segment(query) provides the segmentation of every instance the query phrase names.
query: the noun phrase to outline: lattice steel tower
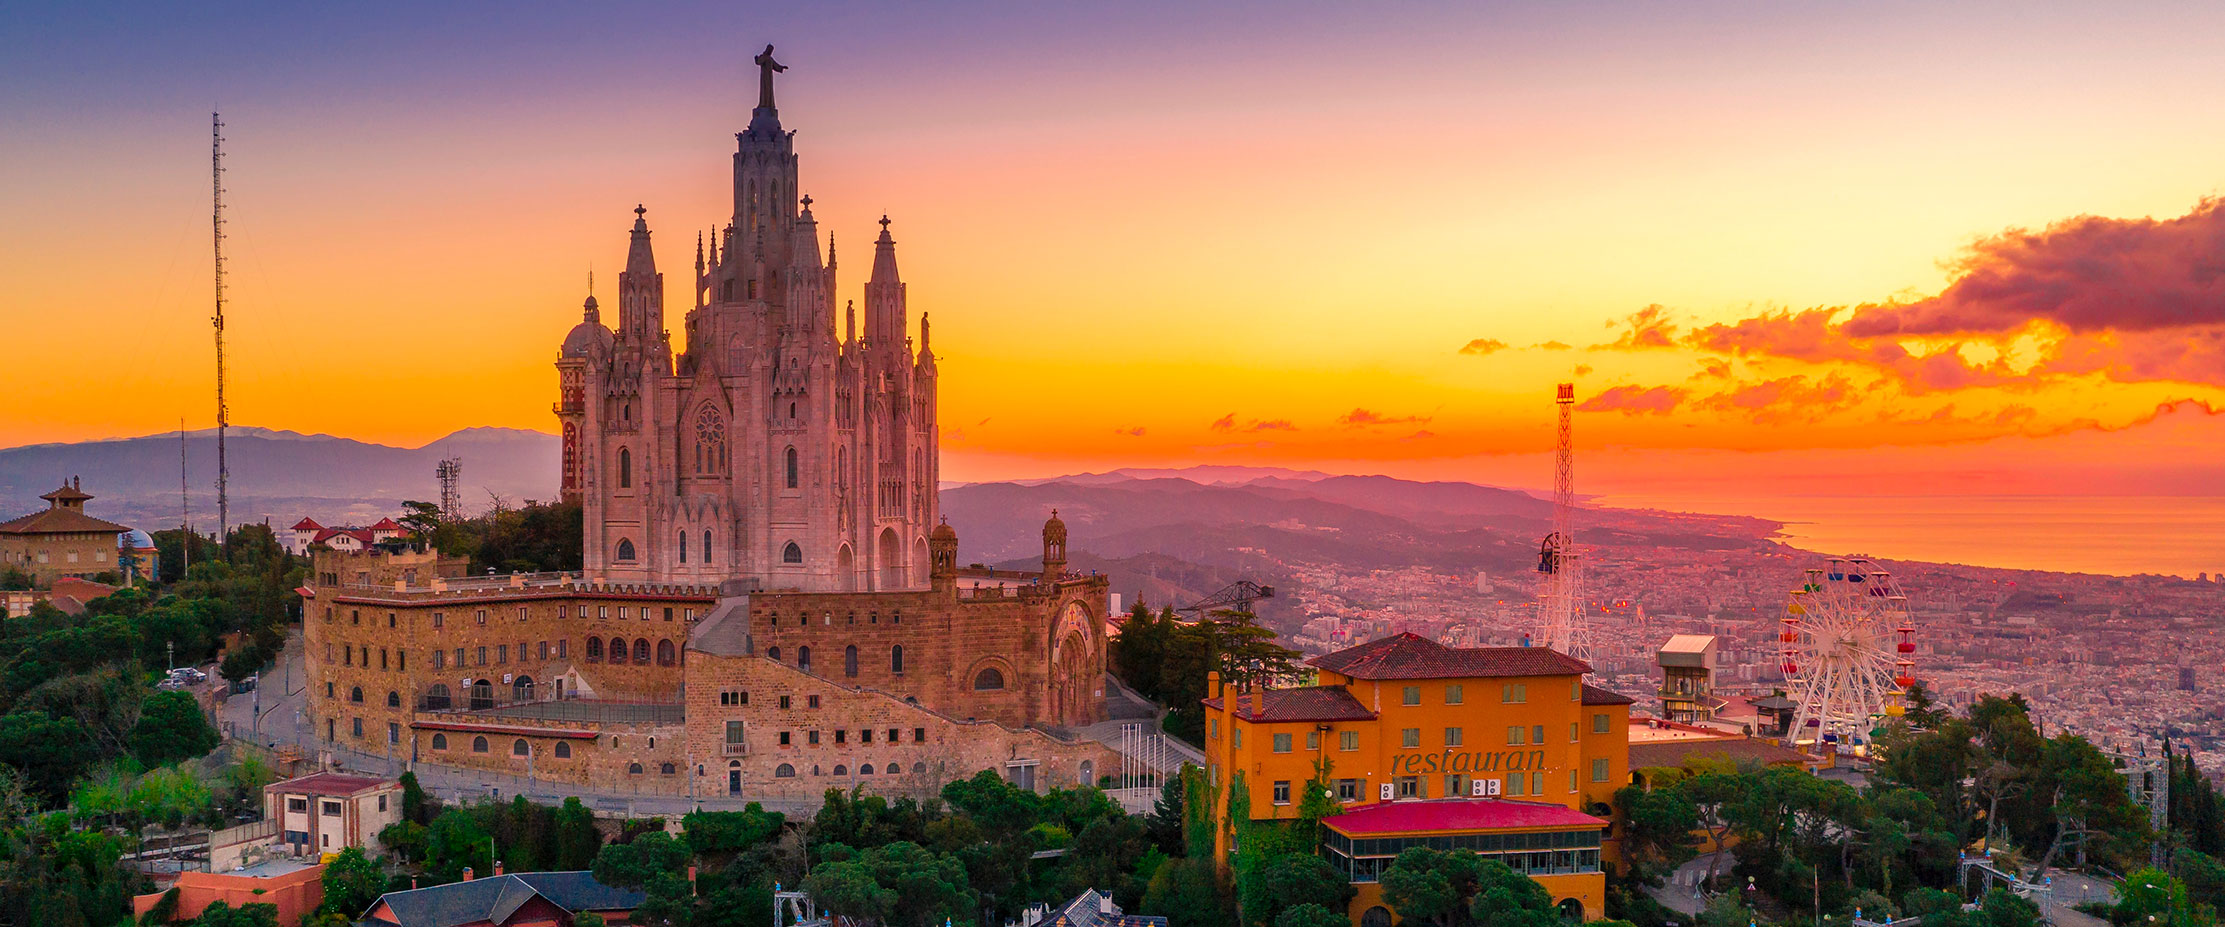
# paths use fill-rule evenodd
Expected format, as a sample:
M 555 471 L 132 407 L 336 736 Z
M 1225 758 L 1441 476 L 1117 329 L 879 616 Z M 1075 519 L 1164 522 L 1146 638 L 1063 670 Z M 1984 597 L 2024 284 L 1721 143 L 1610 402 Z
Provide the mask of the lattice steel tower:
M 1558 415 L 1553 530 L 1541 543 L 1538 570 L 1548 575 L 1546 590 L 1540 601 L 1541 628 L 1536 643 L 1587 661 L 1590 657 L 1590 640 L 1581 601 L 1582 561 L 1573 539 L 1575 498 L 1573 476 L 1572 422 L 1574 394 L 1573 383 L 1558 384 L 1556 402 Z
M 212 318 L 216 353 L 217 473 L 216 485 L 219 514 L 218 544 L 228 543 L 228 466 L 226 454 L 226 434 L 228 427 L 228 409 L 225 397 L 224 308 L 225 301 L 223 253 L 222 178 L 224 173 L 220 114 L 212 112 L 212 172 L 213 204 L 212 217 L 214 264 L 214 314 Z

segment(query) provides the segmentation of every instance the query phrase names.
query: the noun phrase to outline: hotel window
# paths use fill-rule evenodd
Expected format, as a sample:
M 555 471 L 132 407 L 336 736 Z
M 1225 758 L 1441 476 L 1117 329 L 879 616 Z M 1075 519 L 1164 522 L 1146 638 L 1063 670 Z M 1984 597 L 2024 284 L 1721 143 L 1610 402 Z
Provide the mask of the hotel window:
M 1339 802 L 1350 802 L 1358 800 L 1361 787 L 1360 780 L 1348 778 L 1337 780 L 1336 793 Z
M 1570 722 L 1570 742 L 1574 743 L 1580 740 L 1579 722 Z
M 1443 795 L 1448 798 L 1465 796 L 1469 790 L 1468 782 L 1470 778 L 1463 774 L 1450 774 L 1445 777 L 1445 790 Z
M 1597 713 L 1592 716 L 1592 733 L 1603 734 L 1610 732 L 1610 716 L 1605 713 Z
M 1460 684 L 1448 684 L 1445 688 L 1445 705 L 1459 705 L 1464 703 L 1464 687 Z
M 1444 731 L 1444 746 L 1449 747 L 1457 747 L 1463 745 L 1464 733 L 1462 727 L 1446 727 Z
M 1359 733 L 1355 731 L 1342 731 L 1340 735 L 1340 750 L 1348 752 L 1359 750 Z
M 1219 735 L 1219 722 L 1217 718 L 1209 721 L 1209 738 L 1218 739 Z
M 1532 771 L 1530 774 L 1530 782 L 1531 794 L 1536 795 L 1542 795 L 1543 791 L 1542 776 L 1542 771 Z
M 1592 760 L 1591 767 L 1591 781 L 1596 782 L 1607 782 L 1609 778 L 1609 758 L 1597 758 Z
M 1542 745 L 1546 738 L 1544 725 L 1540 724 L 1534 726 L 1532 732 L 1531 743 Z
M 1395 779 L 1394 795 L 1399 798 L 1418 798 L 1423 797 L 1419 776 L 1402 776 Z
M 1502 703 L 1526 703 L 1526 684 L 1516 683 L 1502 684 Z
M 1418 748 L 1420 744 L 1420 732 L 1418 728 L 1404 728 L 1402 732 L 1402 746 L 1406 748 Z
M 1581 682 L 1580 677 L 1571 679 L 1571 701 L 1581 701 Z
M 1521 726 L 1509 726 L 1507 736 L 1507 743 L 1510 745 L 1523 745 L 1525 741 L 1525 729 Z
M 1505 780 L 1505 794 L 1512 796 L 1521 796 L 1525 794 L 1525 776 L 1520 773 L 1510 773 Z
M 1291 783 L 1286 780 L 1278 780 L 1273 783 L 1272 792 L 1273 803 L 1277 805 L 1286 805 L 1290 803 L 1291 797 Z
M 1307 733 L 1306 748 L 1310 751 L 1318 751 L 1320 748 L 1320 731 L 1310 731 Z
M 1288 733 L 1277 733 L 1272 735 L 1272 749 L 1274 753 L 1288 753 L 1292 752 L 1293 737 Z
M 1402 704 L 1406 706 L 1418 706 L 1420 703 L 1420 687 L 1416 686 L 1405 686 L 1402 692 Z
M 1243 729 L 1232 725 L 1231 730 L 1232 742 L 1234 748 L 1241 749 L 1243 746 Z
M 1572 768 L 1569 772 L 1569 781 L 1568 790 L 1573 793 L 1579 791 L 1578 776 L 1578 771 Z

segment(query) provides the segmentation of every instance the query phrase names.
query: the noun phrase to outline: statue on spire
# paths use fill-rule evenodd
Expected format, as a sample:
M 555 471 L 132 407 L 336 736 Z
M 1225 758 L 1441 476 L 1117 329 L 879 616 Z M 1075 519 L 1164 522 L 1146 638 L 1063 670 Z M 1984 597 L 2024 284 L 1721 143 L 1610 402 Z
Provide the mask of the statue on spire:
M 775 109 L 773 86 L 773 74 L 788 69 L 773 58 L 774 45 L 768 44 L 762 53 L 755 57 L 754 62 L 760 69 L 760 97 L 757 107 L 761 109 Z

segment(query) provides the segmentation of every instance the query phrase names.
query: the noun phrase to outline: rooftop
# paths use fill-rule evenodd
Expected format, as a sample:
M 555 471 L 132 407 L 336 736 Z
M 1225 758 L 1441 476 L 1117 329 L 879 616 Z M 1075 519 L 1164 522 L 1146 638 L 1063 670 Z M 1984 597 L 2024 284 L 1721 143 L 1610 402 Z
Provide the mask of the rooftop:
M 381 895 L 363 919 L 365 923 L 398 925 L 402 927 L 456 927 L 467 924 L 503 923 L 534 897 L 540 897 L 567 911 L 629 911 L 645 901 L 644 893 L 615 888 L 596 881 L 589 871 L 521 873 L 495 876 Z M 389 915 L 374 918 L 373 913 Z
M 0 533 L 11 534 L 108 533 L 120 533 L 132 530 L 127 526 L 87 515 L 76 509 L 55 507 L 0 523 Z
M 1341 686 L 1314 686 L 1264 690 L 1264 711 L 1254 712 L 1254 697 L 1248 693 L 1227 693 L 1236 703 L 1235 714 L 1238 718 L 1252 722 L 1340 721 L 1371 720 L 1377 717 Z M 1204 699 L 1205 706 L 1218 710 L 1224 705 L 1221 698 Z
M 1629 748 L 1629 765 L 1633 769 L 1682 767 L 1688 759 L 1720 758 L 1738 764 L 1781 765 L 1804 764 L 1810 760 L 1806 754 L 1774 744 L 1749 738 L 1697 739 L 1670 741 L 1644 742 L 1633 741 Z
M 341 796 L 352 795 L 379 787 L 395 784 L 390 780 L 326 772 L 322 772 L 274 783 L 266 788 L 272 791 L 283 793 L 300 793 Z
M 1543 647 L 1499 647 L 1453 648 L 1411 633 L 1402 633 L 1308 660 L 1311 665 L 1358 679 L 1374 680 L 1573 675 L 1587 674 L 1592 668 L 1586 662 Z
M 1607 821 L 1557 804 L 1490 798 L 1458 798 L 1373 803 L 1322 819 L 1322 824 L 1343 834 L 1360 837 L 1418 833 L 1448 833 L 1530 828 L 1587 829 L 1605 827 Z
M 1634 698 L 1603 688 L 1586 683 L 1582 685 L 1582 696 L 1581 703 L 1585 705 L 1627 705 L 1636 703 Z

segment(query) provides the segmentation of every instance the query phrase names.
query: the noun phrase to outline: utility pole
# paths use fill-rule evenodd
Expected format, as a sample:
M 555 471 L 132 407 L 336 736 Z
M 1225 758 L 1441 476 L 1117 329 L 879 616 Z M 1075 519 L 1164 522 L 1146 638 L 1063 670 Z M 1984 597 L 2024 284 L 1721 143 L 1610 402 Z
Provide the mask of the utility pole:
M 228 410 L 225 397 L 224 296 L 222 177 L 224 173 L 220 114 L 212 112 L 212 182 L 213 200 L 212 219 L 214 266 L 214 313 L 212 320 L 214 331 L 216 370 L 217 453 L 218 459 L 216 488 L 219 513 L 218 543 L 228 545 L 228 467 L 226 455 L 226 434 L 228 426 Z
M 189 481 L 187 466 L 187 443 L 184 418 L 181 417 L 179 430 L 180 450 L 181 505 L 181 538 L 180 581 L 185 581 L 190 565 L 190 553 L 194 536 L 190 524 Z

